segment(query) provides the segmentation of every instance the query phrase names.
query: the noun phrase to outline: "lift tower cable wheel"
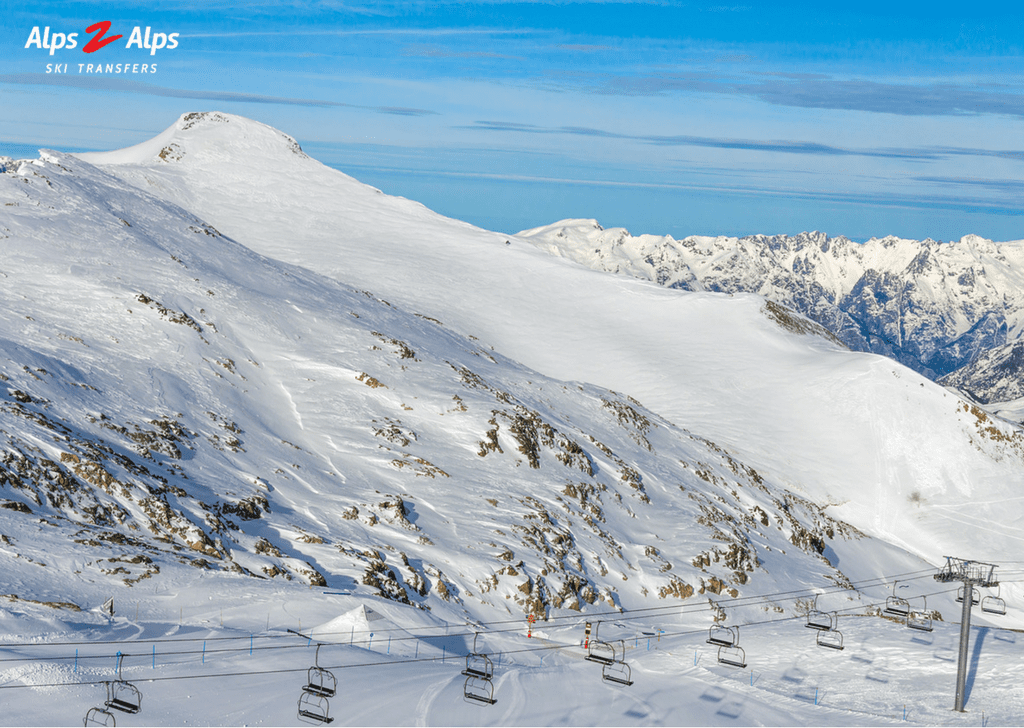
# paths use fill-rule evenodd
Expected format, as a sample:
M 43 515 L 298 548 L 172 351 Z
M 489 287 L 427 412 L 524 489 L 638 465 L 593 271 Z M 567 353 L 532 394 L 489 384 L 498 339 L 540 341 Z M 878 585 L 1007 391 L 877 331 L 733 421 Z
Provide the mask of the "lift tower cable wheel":
M 935 580 L 944 583 L 959 581 L 963 583 L 962 590 L 957 600 L 962 602 L 962 613 L 955 704 L 954 710 L 964 712 L 970 631 L 971 607 L 977 602 L 973 587 L 994 587 L 1000 585 L 995 574 L 996 565 L 946 556 L 946 565 L 934 576 Z

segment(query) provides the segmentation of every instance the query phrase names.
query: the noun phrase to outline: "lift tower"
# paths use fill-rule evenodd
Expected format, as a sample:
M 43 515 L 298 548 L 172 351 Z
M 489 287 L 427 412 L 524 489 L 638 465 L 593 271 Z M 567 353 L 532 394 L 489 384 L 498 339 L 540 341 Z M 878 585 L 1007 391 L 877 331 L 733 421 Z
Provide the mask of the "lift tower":
M 934 577 L 937 581 L 946 583 L 957 581 L 963 583 L 962 613 L 955 704 L 954 710 L 964 712 L 967 667 L 969 646 L 971 610 L 973 599 L 973 586 L 992 587 L 999 583 L 995 575 L 996 565 L 946 556 L 947 563 Z

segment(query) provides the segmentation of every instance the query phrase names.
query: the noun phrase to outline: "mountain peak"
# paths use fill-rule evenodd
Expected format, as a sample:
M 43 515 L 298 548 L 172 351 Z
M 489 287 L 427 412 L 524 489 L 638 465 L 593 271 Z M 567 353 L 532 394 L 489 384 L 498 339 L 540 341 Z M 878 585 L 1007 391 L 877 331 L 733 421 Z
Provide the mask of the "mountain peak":
M 156 162 L 176 163 L 190 156 L 239 159 L 253 156 L 274 161 L 297 157 L 309 159 L 294 138 L 265 124 L 240 116 L 219 112 L 189 112 L 181 115 L 173 125 L 155 137 L 132 147 L 108 152 L 86 153 L 75 155 L 89 162 L 99 164 L 144 164 Z

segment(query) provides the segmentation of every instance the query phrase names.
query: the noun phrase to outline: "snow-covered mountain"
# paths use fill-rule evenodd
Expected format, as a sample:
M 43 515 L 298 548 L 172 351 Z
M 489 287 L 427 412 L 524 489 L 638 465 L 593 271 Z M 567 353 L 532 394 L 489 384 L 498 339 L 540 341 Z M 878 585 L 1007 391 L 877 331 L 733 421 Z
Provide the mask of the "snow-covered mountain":
M 843 237 L 831 238 L 819 232 L 772 236 L 758 235 L 741 238 L 690 236 L 678 241 L 669 236 L 641 235 L 634 238 L 624 228 L 603 229 L 595 220 L 566 220 L 517 234 L 543 249 L 593 268 L 651 280 L 668 287 L 692 291 L 753 292 L 803 313 L 836 334 L 849 348 L 886 355 L 935 380 L 972 362 L 984 352 L 1020 338 L 1024 330 L 1024 241 L 996 243 L 972 234 L 952 243 L 900 239 L 890 236 L 860 244 Z
M 718 617 L 749 622 L 806 611 L 815 592 L 866 615 L 894 589 L 893 575 L 915 574 L 929 607 L 952 617 L 959 607 L 929 579 L 948 553 L 997 562 L 1018 553 L 1024 525 L 1018 492 L 1024 483 L 1024 434 L 890 359 L 849 351 L 814 322 L 757 296 L 684 291 L 592 271 L 514 239 L 442 217 L 411 201 L 389 197 L 307 157 L 290 137 L 259 123 L 224 114 L 188 114 L 152 142 L 119 152 L 74 156 L 45 150 L 37 160 L 7 161 L 0 177 L 0 547 L 7 556 L 7 600 L 0 618 L 17 641 L 81 632 L 100 640 L 106 622 L 84 611 L 108 598 L 135 604 L 135 619 L 118 624 L 138 640 L 166 634 L 147 624 L 220 624 L 241 634 L 343 623 L 366 636 L 379 624 L 338 613 L 369 604 L 401 631 L 538 616 L 552 625 L 545 639 L 571 643 L 567 617 L 654 609 L 643 627 L 655 631 L 667 617 L 703 631 Z M 72 677 L 34 662 L 5 671 L 5 680 L 37 683 Z M 395 722 L 397 707 L 374 717 L 364 705 L 355 722 Z M 629 702 L 601 721 L 644 720 Z M 552 722 L 554 714 L 518 713 L 519 722 Z M 20 707 L 19 720 L 55 723 Z M 796 720 L 797 712 L 769 712 L 778 723 Z M 1019 600 L 1019 586 L 1007 582 L 1002 596 Z

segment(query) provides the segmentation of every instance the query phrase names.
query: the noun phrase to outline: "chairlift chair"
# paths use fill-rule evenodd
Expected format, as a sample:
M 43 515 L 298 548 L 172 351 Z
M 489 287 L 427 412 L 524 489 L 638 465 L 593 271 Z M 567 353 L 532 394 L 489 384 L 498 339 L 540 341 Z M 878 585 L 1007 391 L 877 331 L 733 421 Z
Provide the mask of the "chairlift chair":
M 823 612 L 813 609 L 807 613 L 807 621 L 806 626 L 820 631 L 829 631 L 835 629 L 837 620 L 837 616 L 835 612 Z
M 600 622 L 596 622 L 594 626 L 593 636 L 590 638 L 588 646 L 588 653 L 585 659 L 602 664 L 609 664 L 617 661 L 614 647 L 609 643 L 600 641 L 598 637 L 598 630 Z
M 981 601 L 981 608 L 983 612 L 998 615 L 1006 615 L 1006 606 L 1005 601 L 1000 596 L 1000 591 L 1001 587 L 997 587 L 997 594 L 985 596 Z
M 98 707 L 94 707 L 89 709 L 82 724 L 87 728 L 93 727 L 112 728 L 116 728 L 116 721 L 114 715 L 108 711 Z
M 816 640 L 817 646 L 825 647 L 837 650 L 844 650 L 842 633 L 836 629 L 831 630 L 821 630 L 817 632 Z
M 303 691 L 311 695 L 326 698 L 332 697 L 336 694 L 337 684 L 336 677 L 328 670 L 319 666 L 318 657 L 320 648 L 323 644 L 318 644 L 316 650 L 314 666 L 310 667 L 307 673 L 307 684 L 303 687 Z
M 321 725 L 333 723 L 333 718 L 329 716 L 330 710 L 329 702 L 326 697 L 303 690 L 300 694 L 298 701 L 298 718 L 306 723 L 314 725 Z
M 117 680 L 105 682 L 107 693 L 105 708 L 112 708 L 130 714 L 140 713 L 142 696 L 139 690 L 130 682 L 122 679 L 121 674 L 124 655 L 119 652 L 117 656 Z
M 464 701 L 492 705 L 496 703 L 496 699 L 493 696 L 494 689 L 492 681 L 488 678 L 478 677 L 472 674 L 468 675 L 464 684 Z
M 739 627 L 726 627 L 715 624 L 709 630 L 709 635 L 706 643 L 722 647 L 732 647 L 738 643 Z
M 138 714 L 141 709 L 141 693 L 131 682 L 122 680 L 106 682 L 107 698 L 105 702 L 105 707 L 114 709 L 131 714 Z
M 816 595 L 813 603 L 807 614 L 807 620 L 806 627 L 818 630 L 831 630 L 835 628 L 836 615 L 832 613 L 823 612 L 817 609 L 817 596 Z
M 720 645 L 717 658 L 719 663 L 741 668 L 746 668 L 745 651 L 737 645 Z
M 493 663 L 488 656 L 484 653 L 477 652 L 477 645 L 478 632 L 474 637 L 473 651 L 466 656 L 466 667 L 462 674 L 466 676 L 471 676 L 488 680 L 493 679 Z
M 980 598 L 978 590 L 972 588 L 972 598 L 971 602 L 972 606 L 979 604 Z M 960 586 L 955 600 L 959 603 L 963 603 L 964 599 L 964 587 Z
M 911 611 L 911 607 L 909 601 L 903 598 L 897 596 L 895 592 L 898 581 L 894 581 L 893 586 L 893 595 L 888 597 L 887 596 L 885 610 L 887 613 L 902 617 L 907 617 Z
M 602 669 L 602 679 L 603 681 L 625 686 L 629 686 L 633 684 L 631 677 L 631 669 L 625 661 L 616 661 L 616 662 L 605 664 Z
M 920 612 L 912 611 L 908 614 L 906 625 L 909 628 L 922 631 L 929 632 L 933 631 L 933 621 L 931 616 L 927 609 L 926 598 L 922 597 L 924 601 L 924 606 Z

